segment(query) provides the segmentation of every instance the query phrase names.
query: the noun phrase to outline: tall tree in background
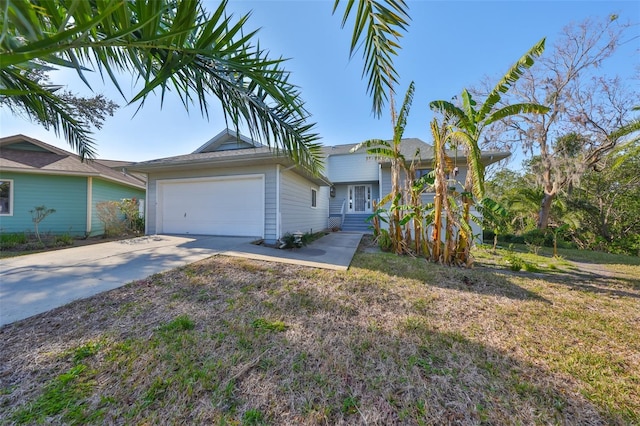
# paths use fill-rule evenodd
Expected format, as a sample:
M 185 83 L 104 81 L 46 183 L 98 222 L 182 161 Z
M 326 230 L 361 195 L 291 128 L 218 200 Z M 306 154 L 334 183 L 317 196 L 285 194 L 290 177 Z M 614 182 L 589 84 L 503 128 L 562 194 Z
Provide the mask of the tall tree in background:
M 67 115 L 71 117 L 85 128 L 94 127 L 99 130 L 108 116 L 112 116 L 119 107 L 119 105 L 101 94 L 89 97 L 81 96 L 64 89 L 62 86 L 53 84 L 50 79 L 49 74 L 43 69 L 24 70 L 23 76 L 49 91 L 54 92 L 60 97 L 63 102 L 62 107 Z M 10 96 L 0 96 L 0 106 L 8 108 L 14 116 L 23 116 L 27 119 L 33 119 L 47 129 L 51 126 L 49 118 L 35 117 L 31 114 L 28 106 L 21 102 L 19 98 Z
M 538 215 L 538 229 L 545 229 L 548 225 L 553 199 L 571 186 L 575 186 L 586 171 L 595 167 L 620 140 L 621 134 L 616 131 L 628 125 L 631 106 L 638 104 L 638 93 L 629 90 L 620 79 L 602 76 L 600 68 L 626 40 L 625 36 L 630 27 L 621 23 L 616 15 L 597 22 L 589 20 L 565 27 L 551 54 L 543 57 L 530 69 L 526 72 L 504 102 L 534 102 L 550 106 L 549 114 L 520 116 L 503 121 L 504 125 L 496 127 L 491 139 L 509 145 L 518 144 L 531 156 L 539 156 L 536 175 L 544 192 Z
M 82 155 L 90 157 L 95 154 L 89 128 L 65 109 L 65 101 L 57 92 L 24 76 L 27 71 L 44 67 L 66 67 L 75 69 L 79 77 L 88 85 L 84 73 L 91 68 L 108 77 L 121 93 L 119 74 L 130 74 L 144 86 L 129 102 L 143 104 L 148 95 L 156 90 L 161 93 L 161 103 L 168 91 L 176 92 L 187 110 L 195 103 L 206 117 L 212 96 L 220 101 L 227 121 L 236 126 L 246 123 L 252 136 L 286 152 L 296 161 L 316 171 L 321 168 L 320 148 L 297 87 L 289 82 L 289 73 L 282 68 L 283 59 L 272 59 L 258 45 L 255 31 L 246 31 L 247 15 L 234 22 L 225 14 L 226 0 L 211 13 L 205 11 L 200 0 L 107 0 L 99 1 L 73 0 L 28 1 L 22 0 L 2 0 L 3 17 L 0 40 L 0 96 L 9 97 L 38 122 L 45 122 L 58 133 L 63 133 L 68 142 Z

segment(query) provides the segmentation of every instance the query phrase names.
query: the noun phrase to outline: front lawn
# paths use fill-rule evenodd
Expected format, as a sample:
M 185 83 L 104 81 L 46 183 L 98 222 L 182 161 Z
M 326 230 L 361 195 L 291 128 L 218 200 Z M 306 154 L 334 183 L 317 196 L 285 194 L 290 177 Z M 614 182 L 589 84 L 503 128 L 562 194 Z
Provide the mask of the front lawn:
M 389 254 L 358 252 L 349 271 L 338 272 L 219 256 L 166 273 L 0 328 L 0 423 L 5 424 L 385 424 L 640 424 L 640 280 L 640 266 L 630 260 L 624 267 L 625 278 L 617 277 L 615 269 L 604 275 L 573 269 L 568 260 L 535 272 L 513 271 L 498 262 L 471 270 L 447 268 Z

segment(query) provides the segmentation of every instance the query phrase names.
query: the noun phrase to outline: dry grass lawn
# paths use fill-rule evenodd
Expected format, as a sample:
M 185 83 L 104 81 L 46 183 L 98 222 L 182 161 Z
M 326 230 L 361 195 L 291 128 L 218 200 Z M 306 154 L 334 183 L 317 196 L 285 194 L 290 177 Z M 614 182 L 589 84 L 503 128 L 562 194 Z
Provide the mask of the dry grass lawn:
M 0 328 L 0 424 L 228 424 L 232 425 L 441 424 L 573 424 L 577 425 L 640 424 L 640 265 L 625 265 L 623 277 L 616 277 L 615 265 L 601 265 L 603 274 L 554 266 L 548 272 L 530 273 L 478 267 L 472 271 L 427 264 L 423 260 L 360 252 L 346 273 L 223 257 L 217 257 L 160 275 Z

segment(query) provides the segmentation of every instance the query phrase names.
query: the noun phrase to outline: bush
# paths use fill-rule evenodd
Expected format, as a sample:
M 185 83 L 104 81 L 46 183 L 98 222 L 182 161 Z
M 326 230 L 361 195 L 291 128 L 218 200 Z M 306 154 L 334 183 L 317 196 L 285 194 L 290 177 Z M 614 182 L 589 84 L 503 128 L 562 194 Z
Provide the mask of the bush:
M 28 239 L 25 234 L 17 233 L 11 233 L 7 234 L 3 233 L 4 234 L 0 234 L 0 249 L 3 250 L 10 249 L 19 245 L 28 243 Z
M 509 269 L 513 271 L 519 271 L 523 269 L 526 265 L 525 261 L 521 258 L 513 253 L 508 253 L 510 254 L 505 255 L 505 259 L 509 264 Z
M 126 228 L 125 222 L 121 215 L 118 202 L 112 201 L 104 201 L 96 204 L 97 215 L 104 226 L 104 237 L 118 236 L 123 234 Z
M 392 246 L 392 241 L 389 232 L 385 229 L 380 229 L 380 234 L 376 237 L 376 241 L 381 250 L 387 252 L 391 250 Z

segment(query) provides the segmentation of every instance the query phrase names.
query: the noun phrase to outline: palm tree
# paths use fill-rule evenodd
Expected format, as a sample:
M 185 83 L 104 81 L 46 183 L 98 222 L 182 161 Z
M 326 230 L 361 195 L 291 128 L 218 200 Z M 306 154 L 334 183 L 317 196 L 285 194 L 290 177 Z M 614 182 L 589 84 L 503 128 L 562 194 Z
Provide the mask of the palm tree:
M 450 102 L 442 100 L 433 101 L 429 104 L 432 110 L 449 115 L 455 120 L 452 137 L 462 141 L 465 145 L 467 153 L 467 175 L 464 187 L 462 227 L 458 247 L 458 258 L 470 266 L 471 258 L 469 254 L 472 238 L 470 234 L 470 210 L 474 196 L 480 199 L 484 197 L 484 167 L 481 161 L 481 151 L 479 143 L 482 132 L 489 125 L 506 117 L 524 113 L 546 113 L 548 108 L 541 105 L 529 103 L 514 104 L 495 109 L 502 97 L 519 78 L 522 74 L 523 70 L 532 66 L 536 57 L 540 56 L 544 52 L 545 38 L 537 43 L 514 64 L 491 91 L 481 105 L 476 109 L 477 103 L 465 88 L 462 93 L 462 106 L 459 107 Z
M 265 140 L 271 146 L 283 150 L 299 163 L 317 172 L 321 167 L 319 138 L 307 120 L 309 116 L 296 86 L 289 82 L 289 73 L 282 68 L 283 59 L 271 59 L 255 40 L 256 32 L 245 32 L 246 15 L 234 22 L 224 13 L 228 0 L 222 0 L 213 13 L 205 12 L 200 0 L 109 0 L 97 1 L 75 0 L 4 0 L 2 4 L 3 19 L 0 34 L 0 96 L 12 97 L 12 102 L 22 104 L 23 110 L 58 133 L 62 132 L 67 140 L 82 156 L 91 157 L 95 154 L 89 128 L 69 115 L 61 98 L 56 93 L 56 87 L 42 87 L 27 77 L 30 69 L 73 68 L 86 84 L 85 72 L 90 69 L 98 70 L 103 77 L 107 76 L 121 93 L 118 73 L 133 74 L 144 86 L 129 102 L 143 104 L 151 92 L 160 91 L 162 102 L 167 91 L 175 91 L 186 108 L 196 103 L 205 117 L 208 113 L 210 94 L 220 100 L 226 119 L 236 125 L 247 124 L 252 137 Z

